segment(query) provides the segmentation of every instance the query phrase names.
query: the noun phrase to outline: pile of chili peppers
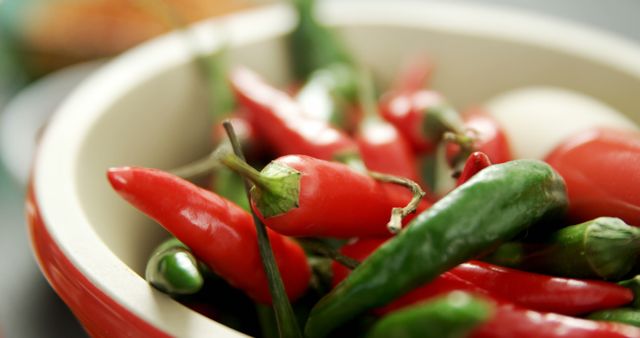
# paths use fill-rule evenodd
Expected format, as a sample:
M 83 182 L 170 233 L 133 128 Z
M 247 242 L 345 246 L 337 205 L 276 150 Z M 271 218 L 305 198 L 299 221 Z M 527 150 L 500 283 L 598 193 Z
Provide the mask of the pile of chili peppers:
M 212 75 L 212 136 L 218 147 L 207 159 L 170 171 L 138 167 L 109 168 L 107 177 L 116 192 L 175 236 L 158 246 L 148 261 L 146 279 L 156 288 L 216 320 L 248 333 L 268 337 L 517 337 L 640 337 L 639 280 L 636 261 L 640 252 L 640 229 L 624 222 L 638 219 L 640 205 L 624 204 L 625 221 L 612 209 L 589 210 L 591 216 L 573 224 L 575 186 L 565 175 L 569 167 L 557 151 L 549 163 L 560 163 L 561 173 L 544 161 L 512 159 L 506 135 L 491 115 L 476 106 L 461 115 L 445 97 L 428 84 L 434 66 L 423 56 L 411 60 L 381 96 L 368 71 L 356 63 L 330 30 L 316 22 L 313 0 L 294 0 L 300 19 L 290 38 L 293 66 L 299 85 L 295 90 L 276 88 L 247 67 L 227 71 L 222 54 L 206 60 Z M 208 176 L 210 184 L 196 185 L 188 180 Z M 640 147 L 628 147 L 624 151 L 640 154 Z M 245 310 L 253 302 L 256 311 Z

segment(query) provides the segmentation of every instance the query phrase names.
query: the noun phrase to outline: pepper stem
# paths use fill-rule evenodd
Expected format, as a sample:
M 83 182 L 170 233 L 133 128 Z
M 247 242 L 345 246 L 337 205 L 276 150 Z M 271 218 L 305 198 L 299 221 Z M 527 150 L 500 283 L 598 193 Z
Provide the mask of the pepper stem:
M 299 206 L 300 179 L 301 173 L 290 167 L 273 161 L 260 172 L 251 166 L 238 156 L 232 153 L 221 152 L 218 156 L 222 163 L 254 184 L 250 191 L 250 196 L 263 217 L 267 218 L 283 214 Z
M 219 160 L 216 155 L 218 149 L 205 157 L 197 160 L 193 162 L 187 164 L 170 170 L 170 173 L 185 179 L 190 180 L 197 178 L 210 173 L 215 170 L 221 167 L 221 164 Z
M 392 209 L 392 212 L 390 220 L 387 225 L 388 230 L 393 234 L 398 233 L 402 228 L 402 219 L 408 215 L 415 212 L 421 200 L 425 195 L 425 193 L 417 183 L 409 179 L 405 178 L 381 173 L 372 171 L 368 171 L 370 176 L 379 181 L 400 185 L 406 187 L 411 190 L 413 196 L 409 203 L 405 207 L 401 208 L 397 207 Z
M 252 209 L 252 215 L 257 233 L 259 249 L 262 260 L 263 268 L 266 273 L 274 311 L 279 334 L 281 338 L 297 337 L 302 338 L 302 334 L 285 290 L 271 246 L 265 225 L 261 221 Z M 241 148 L 230 121 L 226 120 L 223 125 L 228 136 L 236 157 L 246 164 Z M 245 188 L 248 200 L 250 198 L 251 192 L 251 184 L 249 180 L 245 178 Z M 248 172 L 255 171 L 260 177 L 259 172 L 247 164 L 246 167 L 252 168 Z M 255 172 L 251 175 L 255 176 Z
M 460 175 L 466 160 L 475 150 L 475 143 L 478 138 L 477 132 L 472 129 L 466 129 L 460 132 L 445 132 L 443 136 L 443 141 L 447 143 L 452 143 L 458 146 L 459 150 L 454 158 L 450 159 L 449 165 L 453 170 L 452 176 L 457 179 Z

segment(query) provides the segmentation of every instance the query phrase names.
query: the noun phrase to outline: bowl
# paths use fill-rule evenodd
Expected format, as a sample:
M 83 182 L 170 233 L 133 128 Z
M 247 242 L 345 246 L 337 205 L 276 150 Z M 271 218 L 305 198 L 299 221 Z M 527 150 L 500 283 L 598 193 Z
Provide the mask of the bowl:
M 238 337 L 242 334 L 203 316 L 149 287 L 142 277 L 146 259 L 154 246 L 168 234 L 120 199 L 111 189 L 105 177 L 107 167 L 122 165 L 137 165 L 167 169 L 181 165 L 206 155 L 211 148 L 204 84 L 193 59 L 193 52 L 209 54 L 226 44 L 234 64 L 248 65 L 278 85 L 285 85 L 290 76 L 284 37 L 296 22 L 294 12 L 284 4 L 241 13 L 196 25 L 187 32 L 176 32 L 151 41 L 118 57 L 83 82 L 59 107 L 44 134 L 33 167 L 27 202 L 29 230 L 35 255 L 46 278 L 93 337 L 135 336 Z M 384 2 L 322 2 L 320 17 L 337 28 L 356 59 L 370 66 L 381 81 L 389 81 L 405 56 L 419 51 L 428 53 L 438 64 L 432 86 L 441 90 L 459 107 L 481 102 L 494 95 L 516 87 L 539 84 L 563 87 L 583 92 L 607 103 L 636 121 L 640 121 L 640 101 L 635 98 L 640 89 L 640 49 L 621 39 L 596 31 L 547 17 L 510 10 L 470 5 L 404 1 Z

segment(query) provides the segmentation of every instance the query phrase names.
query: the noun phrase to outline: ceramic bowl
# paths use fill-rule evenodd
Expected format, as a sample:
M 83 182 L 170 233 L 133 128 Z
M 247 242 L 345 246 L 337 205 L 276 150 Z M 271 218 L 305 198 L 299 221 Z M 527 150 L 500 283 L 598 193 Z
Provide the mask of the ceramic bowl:
M 59 108 L 43 136 L 35 161 L 27 201 L 29 228 L 34 252 L 47 279 L 92 336 L 101 337 L 177 336 L 182 337 L 238 337 L 244 335 L 201 315 L 149 287 L 142 277 L 146 259 L 153 248 L 167 233 L 124 202 L 112 191 L 105 177 L 106 168 L 119 165 L 137 165 L 169 169 L 204 156 L 211 146 L 203 80 L 193 61 L 194 50 L 207 54 L 227 43 L 233 63 L 247 65 L 277 84 L 285 85 L 290 77 L 285 40 L 287 33 L 295 23 L 295 14 L 286 5 L 275 5 L 196 25 L 187 33 L 174 33 L 156 39 L 118 57 L 81 84 Z M 429 54 L 438 64 L 432 86 L 441 90 L 459 107 L 481 102 L 494 95 L 515 87 L 538 84 L 561 86 L 591 95 L 628 114 L 636 121 L 640 121 L 640 50 L 627 42 L 603 33 L 551 18 L 508 10 L 470 5 L 408 1 L 324 1 L 319 16 L 337 28 L 355 57 L 372 68 L 381 81 L 389 81 L 407 55 L 420 51 Z

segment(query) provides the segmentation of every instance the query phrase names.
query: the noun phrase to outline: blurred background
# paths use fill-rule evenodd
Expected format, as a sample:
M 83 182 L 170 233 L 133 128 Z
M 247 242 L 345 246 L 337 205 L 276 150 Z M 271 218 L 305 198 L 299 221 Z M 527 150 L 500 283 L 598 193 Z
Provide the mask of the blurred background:
M 73 316 L 49 286 L 40 272 L 31 252 L 23 211 L 23 203 L 30 164 L 40 130 L 61 100 L 84 78 L 89 75 L 112 57 L 146 40 L 170 30 L 178 22 L 188 23 L 262 4 L 266 1 L 250 0 L 0 0 L 0 272 L 0 337 L 82 337 L 87 336 Z M 516 8 L 567 19 L 590 27 L 607 31 L 640 44 L 640 28 L 637 22 L 637 15 L 640 11 L 640 0 L 617 0 L 606 2 L 598 0 L 466 0 L 470 3 Z M 465 2 L 456 0 L 412 0 L 417 1 L 448 1 Z

